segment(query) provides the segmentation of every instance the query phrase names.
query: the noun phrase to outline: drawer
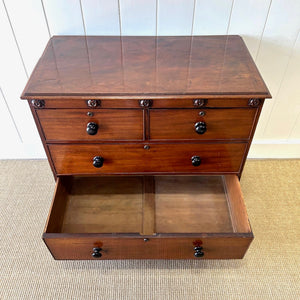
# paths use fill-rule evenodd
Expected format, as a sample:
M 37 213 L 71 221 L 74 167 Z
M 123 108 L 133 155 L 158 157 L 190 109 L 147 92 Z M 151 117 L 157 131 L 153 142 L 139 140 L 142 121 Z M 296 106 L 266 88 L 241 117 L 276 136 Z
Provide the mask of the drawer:
M 159 96 L 155 95 L 144 97 L 146 96 L 131 95 L 131 99 L 129 99 L 125 96 L 119 96 L 119 98 L 113 97 L 101 97 L 101 99 L 82 99 L 82 96 L 75 98 L 67 97 L 60 99 L 44 99 L 42 108 L 50 109 L 67 108 L 97 109 L 120 108 L 138 108 L 145 107 L 141 104 L 141 100 L 150 100 L 150 108 L 183 108 L 212 107 L 218 108 L 225 107 L 257 107 L 264 101 L 261 98 L 256 106 L 251 105 L 251 99 L 247 98 L 214 98 L 212 95 L 204 99 L 200 96 L 196 96 L 192 98 L 186 99 L 186 96 L 177 95 L 176 97 L 169 95 L 164 95 L 164 98 L 160 98 Z M 29 104 L 35 108 L 39 109 L 40 107 L 36 105 L 34 101 L 33 102 L 29 100 Z
M 103 109 L 99 110 L 77 109 L 42 109 L 37 111 L 38 117 L 44 132 L 45 137 L 47 141 L 85 141 L 108 140 L 143 140 L 143 110 L 135 109 Z
M 43 236 L 45 242 L 55 259 L 206 259 L 222 258 L 230 259 L 243 257 L 253 239 L 253 235 L 249 224 L 246 210 L 238 179 L 234 174 L 223 176 L 184 176 L 88 177 L 64 176 L 58 178 L 54 198 Z
M 217 140 L 228 139 L 249 139 L 256 114 L 256 109 L 230 108 L 232 109 L 161 109 L 151 110 L 150 115 L 150 138 L 154 140 L 157 139 L 170 140 L 168 139 L 206 140 L 213 139 Z
M 50 152 L 57 174 L 63 175 L 68 174 L 126 174 L 133 173 L 137 174 L 148 173 L 212 173 L 239 172 L 240 167 L 247 145 L 246 143 L 188 144 L 154 144 L 150 143 L 146 145 L 142 144 L 70 144 L 66 145 L 58 144 L 52 144 L 48 145 Z

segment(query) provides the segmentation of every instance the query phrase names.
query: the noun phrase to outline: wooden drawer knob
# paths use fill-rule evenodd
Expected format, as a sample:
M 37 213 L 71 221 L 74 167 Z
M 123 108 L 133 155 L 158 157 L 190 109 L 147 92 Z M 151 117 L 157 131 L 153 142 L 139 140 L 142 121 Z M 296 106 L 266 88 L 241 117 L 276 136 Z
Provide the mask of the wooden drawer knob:
M 99 258 L 102 257 L 102 252 L 101 254 L 102 248 L 93 248 L 92 256 L 95 258 Z
M 198 122 L 194 124 L 196 133 L 200 134 L 204 134 L 205 133 L 207 129 L 206 124 L 205 122 Z
M 201 163 L 201 158 L 198 156 L 194 156 L 191 158 L 192 164 L 192 165 L 196 167 L 200 165 Z
M 206 105 L 207 101 L 207 99 L 194 99 L 193 101 L 193 105 L 196 107 L 202 107 Z
M 98 124 L 97 124 L 93 122 L 89 122 L 87 125 L 87 126 L 86 130 L 89 135 L 93 135 L 97 134 L 98 128 Z
M 41 109 L 39 108 L 44 108 L 45 106 L 45 102 L 46 101 L 42 100 L 33 99 L 32 101 L 31 99 L 31 104 L 36 108 Z
M 97 168 L 101 168 L 102 167 L 104 162 L 104 158 L 100 156 L 95 156 L 93 159 L 93 166 Z
M 195 250 L 194 255 L 196 258 L 200 258 L 204 256 L 204 252 L 202 251 L 203 249 L 203 247 L 194 247 L 194 252 Z
M 100 106 L 101 102 L 100 100 L 90 99 L 86 101 L 88 107 L 93 108 Z
M 252 98 L 253 99 L 249 99 L 248 104 L 249 106 L 255 108 L 259 106 L 261 102 L 260 99 Z
M 153 102 L 152 100 L 148 99 L 142 99 L 144 100 L 140 100 L 139 103 L 141 107 L 146 108 L 151 107 Z

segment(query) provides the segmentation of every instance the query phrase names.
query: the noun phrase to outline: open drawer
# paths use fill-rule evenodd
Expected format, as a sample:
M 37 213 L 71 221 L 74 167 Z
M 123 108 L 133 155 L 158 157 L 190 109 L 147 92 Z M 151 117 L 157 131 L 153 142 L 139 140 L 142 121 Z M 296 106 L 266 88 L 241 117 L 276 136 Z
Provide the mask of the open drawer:
M 247 250 L 253 238 L 247 215 L 245 206 L 238 179 L 234 174 L 223 176 L 183 176 L 89 177 L 64 176 L 57 179 L 55 194 L 43 236 L 44 241 L 55 259 L 201 259 L 205 258 L 225 259 L 242 258 Z

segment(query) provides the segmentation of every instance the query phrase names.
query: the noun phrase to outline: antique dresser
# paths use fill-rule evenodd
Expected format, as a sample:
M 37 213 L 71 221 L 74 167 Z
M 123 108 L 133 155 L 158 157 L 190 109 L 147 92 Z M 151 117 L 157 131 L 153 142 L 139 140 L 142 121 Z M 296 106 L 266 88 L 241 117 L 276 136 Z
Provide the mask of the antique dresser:
M 270 94 L 240 36 L 148 37 L 54 36 L 50 40 L 31 76 L 21 97 L 28 101 L 56 181 L 54 196 L 43 235 L 43 239 L 55 259 L 230 259 L 243 257 L 253 238 L 239 181 L 265 98 L 270 98 Z

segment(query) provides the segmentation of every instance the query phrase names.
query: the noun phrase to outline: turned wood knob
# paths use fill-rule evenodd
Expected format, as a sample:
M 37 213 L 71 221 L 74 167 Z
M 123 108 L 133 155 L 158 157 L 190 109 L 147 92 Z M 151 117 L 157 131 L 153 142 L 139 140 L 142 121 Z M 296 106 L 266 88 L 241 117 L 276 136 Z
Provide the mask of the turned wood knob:
M 98 124 L 97 124 L 94 122 L 89 122 L 87 125 L 87 126 L 86 130 L 89 135 L 93 135 L 97 134 L 98 128 Z
M 39 108 L 44 108 L 45 106 L 45 101 L 43 100 L 33 99 L 32 101 L 31 99 L 31 104 L 36 108 L 41 109 Z
M 195 257 L 200 258 L 204 256 L 204 252 L 195 252 L 194 255 Z
M 94 108 L 98 106 L 100 106 L 101 101 L 100 100 L 90 99 L 86 101 L 88 107 Z
M 201 158 L 198 156 L 193 156 L 191 159 L 193 166 L 197 167 L 198 166 L 201 164 Z
M 102 252 L 102 248 L 101 248 L 95 247 L 97 248 L 93 248 L 92 256 L 95 258 L 100 258 L 102 255 L 101 250 Z
M 152 106 L 152 100 L 148 99 L 142 99 L 144 100 L 140 100 L 139 103 L 141 107 L 147 108 Z
M 206 105 L 207 99 L 194 99 L 193 102 L 194 106 L 197 107 L 202 107 Z
M 204 134 L 205 133 L 207 129 L 206 124 L 205 122 L 198 122 L 194 124 L 196 133 L 200 134 Z
M 103 157 L 99 156 L 95 156 L 93 159 L 93 166 L 97 168 L 101 168 L 103 165 L 104 161 Z
M 254 98 L 250 99 L 249 98 L 248 104 L 249 106 L 255 108 L 259 106 L 261 102 L 260 99 Z
M 195 251 L 194 254 L 195 257 L 199 258 L 204 256 L 204 252 L 202 251 L 203 249 L 203 247 L 195 247 L 194 250 Z

